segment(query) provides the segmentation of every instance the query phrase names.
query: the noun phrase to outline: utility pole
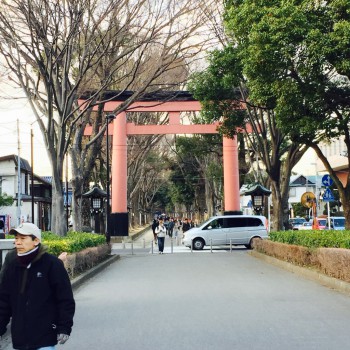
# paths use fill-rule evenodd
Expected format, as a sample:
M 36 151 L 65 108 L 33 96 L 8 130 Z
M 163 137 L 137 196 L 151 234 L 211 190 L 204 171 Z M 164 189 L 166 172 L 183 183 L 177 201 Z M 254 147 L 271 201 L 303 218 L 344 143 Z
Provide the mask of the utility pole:
M 18 187 L 17 192 L 18 190 L 17 197 L 17 226 L 19 226 L 21 222 L 21 207 L 20 209 L 21 203 L 21 167 L 20 148 L 20 138 L 19 125 L 19 121 L 17 118 L 17 134 L 18 146 L 17 165 L 17 183 Z
M 67 151 L 66 158 L 66 167 L 65 171 L 66 181 L 66 220 L 67 232 L 69 229 L 69 209 L 68 205 L 69 199 L 68 192 L 69 188 L 68 179 L 68 153 Z
M 32 222 L 34 225 L 34 161 L 33 144 L 33 139 L 34 135 L 33 134 L 33 130 L 31 127 L 31 210 Z

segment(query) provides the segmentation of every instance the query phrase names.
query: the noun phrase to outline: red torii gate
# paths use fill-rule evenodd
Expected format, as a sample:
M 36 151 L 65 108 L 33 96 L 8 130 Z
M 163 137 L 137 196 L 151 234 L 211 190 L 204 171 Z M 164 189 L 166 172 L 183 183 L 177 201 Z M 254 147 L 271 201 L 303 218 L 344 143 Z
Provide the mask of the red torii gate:
M 108 231 L 111 236 L 128 236 L 128 221 L 127 198 L 127 135 L 171 134 L 216 134 L 219 123 L 210 124 L 186 125 L 180 123 L 180 116 L 181 112 L 201 111 L 201 104 L 196 100 L 187 92 L 166 92 L 160 96 L 150 94 L 145 98 L 132 103 L 125 111 L 117 115 L 115 120 L 108 127 L 108 134 L 113 135 L 111 175 L 112 180 L 111 187 L 111 210 L 110 223 Z M 233 140 L 223 136 L 223 157 L 224 179 L 224 209 L 226 214 L 235 213 L 240 212 L 239 172 L 238 155 L 238 147 L 236 137 Z M 167 112 L 169 116 L 169 123 L 165 125 L 136 125 L 133 123 L 127 123 L 125 115 L 129 112 Z M 110 113 L 114 111 L 125 101 L 128 96 L 121 94 L 115 100 L 105 103 L 104 111 Z M 87 127 L 85 131 L 85 135 L 91 135 L 91 128 Z

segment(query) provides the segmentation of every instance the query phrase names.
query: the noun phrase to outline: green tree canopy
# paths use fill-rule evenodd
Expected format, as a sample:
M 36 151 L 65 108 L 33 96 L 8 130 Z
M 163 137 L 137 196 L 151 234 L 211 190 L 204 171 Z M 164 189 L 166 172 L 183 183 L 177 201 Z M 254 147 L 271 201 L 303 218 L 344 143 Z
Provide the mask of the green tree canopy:
M 5 193 L 0 195 L 0 210 L 2 207 L 11 206 L 13 204 L 14 200 L 12 196 L 9 196 Z
M 226 1 L 226 23 L 230 36 L 234 37 L 241 49 L 240 54 L 243 74 L 246 79 L 252 101 L 267 108 L 273 108 L 277 114 L 277 125 L 295 141 L 303 143 L 313 148 L 336 183 L 349 227 L 350 223 L 350 187 L 349 176 L 345 185 L 341 183 L 328 160 L 319 147 L 320 142 L 342 137 L 348 150 L 348 167 L 350 163 L 350 132 L 349 128 L 350 102 L 350 3 L 344 0 L 334 1 L 276 1 L 269 0 L 265 1 Z

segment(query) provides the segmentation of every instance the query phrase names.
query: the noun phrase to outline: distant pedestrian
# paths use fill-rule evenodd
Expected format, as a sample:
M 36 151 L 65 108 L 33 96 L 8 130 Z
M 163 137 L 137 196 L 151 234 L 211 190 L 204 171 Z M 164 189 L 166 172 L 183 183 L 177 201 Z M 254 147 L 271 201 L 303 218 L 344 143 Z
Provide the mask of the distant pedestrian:
M 158 220 L 155 218 L 154 218 L 151 226 L 154 238 L 155 244 L 157 244 L 157 235 L 155 231 L 159 224 Z
M 167 228 L 169 237 L 172 237 L 173 235 L 174 227 L 175 225 L 174 218 L 170 218 L 170 220 L 168 224 L 168 227 Z
M 168 230 L 169 226 L 169 217 L 165 216 L 164 221 L 164 225 L 166 229 L 166 235 L 170 234 L 169 233 L 169 228 Z
M 159 224 L 155 231 L 157 235 L 158 243 L 159 254 L 163 254 L 165 237 L 166 235 L 166 228 L 162 219 L 160 219 L 159 222 Z
M 9 253 L 2 270 L 0 289 L 0 337 L 6 332 L 7 326 L 11 318 L 11 330 L 13 349 L 19 349 L 38 350 L 42 349 L 53 350 L 57 343 L 64 344 L 68 339 L 72 329 L 75 306 L 70 280 L 61 260 L 46 252 L 46 248 L 41 243 L 41 230 L 35 225 L 31 223 L 23 223 L 8 233 L 15 235 L 15 250 Z
M 178 234 L 178 233 L 180 229 L 181 228 L 180 223 L 178 219 L 174 219 L 174 230 L 173 228 L 174 237 L 177 238 Z
M 184 233 L 190 229 L 191 227 L 190 223 L 189 222 L 188 218 L 185 218 L 183 223 L 182 226 L 183 233 Z

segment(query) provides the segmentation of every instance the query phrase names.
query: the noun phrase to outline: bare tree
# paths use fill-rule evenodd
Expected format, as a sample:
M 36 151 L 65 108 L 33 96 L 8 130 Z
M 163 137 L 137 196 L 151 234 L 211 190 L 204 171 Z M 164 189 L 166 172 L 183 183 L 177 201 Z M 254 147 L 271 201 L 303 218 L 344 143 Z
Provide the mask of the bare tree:
M 114 113 L 120 113 L 145 92 L 159 88 L 159 82 L 164 73 L 174 68 L 174 62 L 191 62 L 209 43 L 208 37 L 203 38 L 202 33 L 203 18 L 200 9 L 205 0 L 163 0 L 159 1 L 145 0 L 13 0 L 0 2 L 0 53 L 5 59 L 9 77 L 13 82 L 22 87 L 34 112 L 44 138 L 52 168 L 53 201 L 52 206 L 52 230 L 58 234 L 64 235 L 66 231 L 62 181 L 63 160 L 69 149 L 72 157 L 73 173 L 72 181 L 76 196 L 80 195 L 93 167 L 95 158 L 100 148 L 105 127 L 102 107 L 106 100 L 105 90 L 112 89 L 123 91 L 134 88 L 134 92 Z M 88 142 L 83 142 L 84 129 L 87 123 L 92 123 L 94 133 Z M 91 119 L 91 111 L 94 106 L 100 106 L 96 117 Z M 152 58 L 156 64 L 144 64 Z M 84 96 L 84 104 L 79 98 Z M 108 98 L 116 97 L 109 94 Z

